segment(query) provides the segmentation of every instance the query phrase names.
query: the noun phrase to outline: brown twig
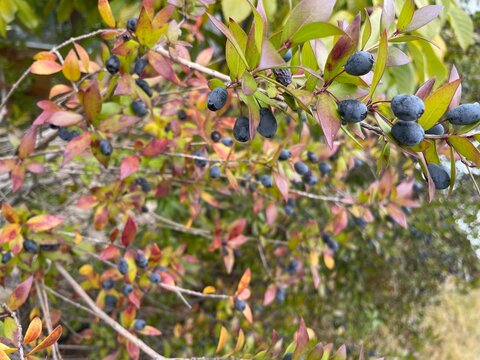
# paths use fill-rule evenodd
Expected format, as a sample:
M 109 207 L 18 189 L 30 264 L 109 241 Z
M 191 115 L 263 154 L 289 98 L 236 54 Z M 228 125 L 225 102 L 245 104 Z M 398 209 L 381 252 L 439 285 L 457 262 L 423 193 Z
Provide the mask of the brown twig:
M 67 281 L 77 294 L 88 306 L 95 314 L 99 318 L 110 326 L 120 335 L 124 337 L 129 341 L 133 343 L 149 356 L 154 359 L 168 359 L 158 353 L 144 342 L 126 329 L 103 311 L 95 303 L 81 287 L 77 282 L 66 270 L 60 263 L 55 263 L 56 267 L 61 276 Z

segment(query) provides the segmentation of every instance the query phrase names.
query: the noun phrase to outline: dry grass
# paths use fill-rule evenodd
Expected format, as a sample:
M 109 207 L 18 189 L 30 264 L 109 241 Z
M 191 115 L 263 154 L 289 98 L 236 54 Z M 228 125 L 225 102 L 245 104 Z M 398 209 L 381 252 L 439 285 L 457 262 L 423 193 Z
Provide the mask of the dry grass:
M 437 302 L 426 309 L 425 319 L 423 325 L 426 333 L 431 330 L 433 334 L 433 339 L 429 335 L 425 342 L 427 343 L 420 353 L 418 359 L 452 360 L 450 359 L 475 360 L 480 359 L 480 289 L 471 289 L 470 291 L 463 293 L 454 286 L 452 281 L 448 281 L 445 285 L 444 291 L 440 294 Z

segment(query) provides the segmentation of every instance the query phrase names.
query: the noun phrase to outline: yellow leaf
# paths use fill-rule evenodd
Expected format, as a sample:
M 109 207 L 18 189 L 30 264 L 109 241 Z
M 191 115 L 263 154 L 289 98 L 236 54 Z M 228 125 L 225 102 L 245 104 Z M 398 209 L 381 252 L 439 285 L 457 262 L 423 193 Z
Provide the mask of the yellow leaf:
M 216 292 L 216 288 L 212 286 L 208 286 L 204 288 L 203 291 L 204 294 L 212 294 Z
M 226 343 L 228 335 L 228 333 L 225 327 L 222 326 L 221 329 L 220 335 L 216 351 L 216 353 L 218 353 L 222 350 Z
M 75 81 L 79 80 L 81 75 L 80 70 L 78 58 L 73 49 L 70 51 L 65 59 L 64 63 L 62 67 L 62 71 L 65 77 L 66 78 L 71 81 Z
M 34 341 L 41 335 L 42 329 L 42 322 L 39 317 L 35 317 L 30 323 L 24 337 L 23 343 L 26 345 Z
M 13 318 L 9 317 L 7 317 L 4 321 L 4 336 L 8 339 L 13 340 L 13 336 L 14 334 L 17 330 L 17 326 Z
M 18 350 L 17 348 L 11 348 L 6 345 L 2 343 L 0 343 L 0 350 L 3 351 L 4 354 L 10 354 Z M 0 357 L 0 359 L 3 359 L 1 356 Z M 8 357 L 7 358 L 8 360 Z
M 0 349 L 0 360 L 10 360 L 10 359 L 6 354 L 4 350 Z
M 234 350 L 234 354 L 235 353 L 241 350 L 243 347 L 245 343 L 245 337 L 244 332 L 240 328 L 239 334 L 236 345 Z
M 335 264 L 335 263 L 334 259 L 332 255 L 328 253 L 324 253 L 324 262 L 327 268 L 331 270 L 332 269 L 334 268 Z
M 98 9 L 103 21 L 110 27 L 115 27 L 115 20 L 112 13 L 108 0 L 99 0 L 98 3 Z

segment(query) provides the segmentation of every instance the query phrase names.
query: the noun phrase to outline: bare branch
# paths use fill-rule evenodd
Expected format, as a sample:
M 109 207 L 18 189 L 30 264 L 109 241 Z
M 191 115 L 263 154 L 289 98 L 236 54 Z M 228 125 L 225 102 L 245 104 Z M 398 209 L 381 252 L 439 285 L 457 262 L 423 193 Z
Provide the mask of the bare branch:
M 17 345 L 19 353 L 20 360 L 24 360 L 25 358 L 23 346 L 23 331 L 22 326 L 17 316 L 16 312 L 11 309 L 6 303 L 3 303 L 2 306 L 10 315 L 13 319 L 14 320 L 18 330 L 18 334 Z

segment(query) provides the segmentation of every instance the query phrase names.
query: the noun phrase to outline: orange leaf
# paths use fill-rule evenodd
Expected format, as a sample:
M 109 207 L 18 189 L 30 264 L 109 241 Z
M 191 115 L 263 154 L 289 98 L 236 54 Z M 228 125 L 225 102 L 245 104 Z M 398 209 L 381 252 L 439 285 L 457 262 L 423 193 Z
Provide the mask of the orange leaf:
M 50 60 L 36 60 L 32 65 L 30 69 L 30 72 L 34 74 L 41 75 L 51 75 L 56 73 L 62 70 L 62 65 L 61 65 L 54 61 Z
M 31 218 L 26 222 L 26 226 L 28 227 L 33 231 L 38 232 L 47 231 L 51 229 L 60 225 L 64 221 L 62 218 L 52 215 L 46 214 L 42 214 L 44 215 L 39 215 Z
M 120 179 L 122 180 L 129 176 L 130 175 L 138 171 L 140 163 L 140 158 L 135 155 L 131 155 L 133 156 L 128 156 L 123 159 L 121 163 L 120 170 Z
M 243 314 L 248 322 L 251 324 L 253 323 L 253 315 L 250 307 L 247 303 L 246 306 L 244 310 L 243 309 Z
M 33 349 L 32 349 L 28 355 L 32 354 L 39 351 L 47 348 L 54 344 L 59 339 L 62 334 L 62 327 L 63 326 L 59 325 L 43 340 Z
M 12 223 L 5 226 L 2 230 L 0 234 L 0 244 L 7 243 L 18 237 L 17 236 L 21 234 L 21 227 L 20 225 L 16 223 Z
M 10 223 L 18 223 L 20 220 L 20 218 L 16 211 L 7 203 L 5 201 L 2 205 L 2 210 L 1 208 L 2 216 Z
M 140 331 L 140 335 L 141 334 L 149 336 L 158 336 L 162 335 L 161 331 L 149 325 L 147 325 Z
M 36 126 L 32 126 L 25 134 L 22 138 L 18 151 L 18 156 L 22 159 L 24 159 L 35 150 L 35 146 L 37 133 L 37 128 Z
M 11 171 L 12 191 L 15 192 L 21 187 L 25 178 L 25 170 L 22 164 L 18 164 L 13 167 Z
M 90 61 L 89 56 L 85 49 L 81 46 L 76 43 L 74 43 L 74 46 L 80 59 L 81 63 L 83 66 L 83 70 L 85 70 L 85 72 L 88 72 L 89 68 Z
M 115 27 L 115 20 L 112 13 L 108 0 L 99 0 L 98 3 L 98 9 L 103 21 L 104 21 L 107 26 L 111 27 Z
M 165 151 L 170 144 L 172 140 L 162 139 L 155 139 L 145 146 L 145 147 L 141 152 L 142 155 L 148 157 L 153 157 L 157 156 Z
M 66 78 L 71 81 L 75 81 L 79 80 L 81 75 L 80 71 L 78 58 L 73 49 L 71 49 L 65 59 L 64 63 L 62 67 L 62 71 L 65 77 Z
M 251 271 L 249 267 L 244 273 L 242 276 L 242 277 L 239 282 L 237 289 L 236 294 L 240 294 L 243 290 L 247 288 L 250 282 L 251 278 Z
M 36 60 L 48 60 L 55 61 L 57 60 L 57 56 L 53 53 L 46 51 L 41 51 L 34 55 L 33 59 Z
M 274 180 L 277 186 L 285 201 L 289 200 L 288 199 L 289 189 L 289 184 L 288 180 L 285 175 L 276 172 L 273 173 Z
M 226 343 L 228 337 L 228 333 L 225 327 L 223 326 L 222 325 L 220 335 L 216 351 L 216 353 L 218 353 L 222 350 Z
M 14 311 L 20 307 L 27 300 L 33 281 L 33 277 L 29 277 L 28 279 L 18 285 L 14 290 L 10 296 L 7 302 L 7 304 L 12 311 Z
M 264 296 L 263 305 L 266 306 L 272 303 L 275 299 L 277 291 L 277 288 L 275 284 L 270 284 L 265 292 Z
M 331 270 L 334 268 L 335 264 L 334 258 L 330 252 L 324 252 L 323 256 L 324 260 L 324 262 L 327 268 Z
M 42 329 L 42 322 L 40 318 L 39 317 L 35 317 L 30 323 L 24 337 L 23 344 L 28 344 L 34 341 L 41 335 Z
M 205 294 L 214 294 L 216 291 L 215 287 L 212 286 L 208 286 L 204 288 L 202 292 Z
M 62 167 L 72 160 L 75 156 L 79 155 L 85 151 L 90 145 L 91 139 L 91 133 L 85 131 L 84 133 L 76 137 L 68 143 L 65 149 L 63 162 L 62 163 Z
M 242 329 L 240 329 L 239 332 L 239 334 L 236 345 L 234 349 L 234 353 L 235 353 L 241 350 L 243 347 L 245 343 L 245 337 L 244 333 Z
M 0 350 L 0 360 L 10 360 L 10 359 L 6 353 L 1 349 Z

